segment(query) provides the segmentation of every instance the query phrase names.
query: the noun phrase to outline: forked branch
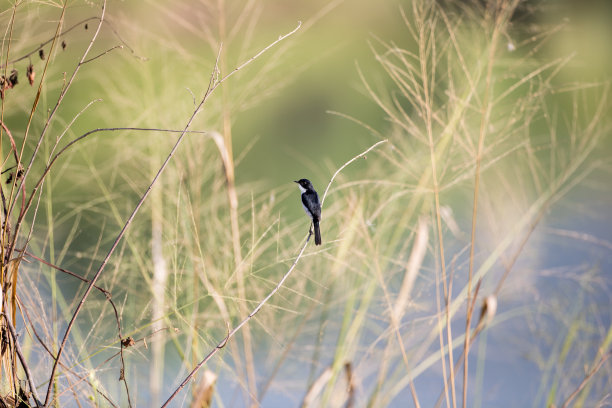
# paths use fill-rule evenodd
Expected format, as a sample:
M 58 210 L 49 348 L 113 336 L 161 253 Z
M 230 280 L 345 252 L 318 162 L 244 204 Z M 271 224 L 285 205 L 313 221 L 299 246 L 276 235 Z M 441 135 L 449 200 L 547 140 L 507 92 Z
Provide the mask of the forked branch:
M 194 368 L 175 390 L 162 406 L 162 408 L 166 407 L 187 384 L 202 366 L 208 362 L 220 349 L 224 348 L 234 335 L 254 316 L 258 313 L 261 309 L 279 290 L 295 268 L 302 256 L 309 242 L 312 235 L 310 230 L 306 239 L 298 255 L 291 266 L 284 275 L 275 287 L 253 310 L 241 323 L 228 333 L 226 337 L 218 343 L 216 347 L 210 351 L 208 355 L 201 361 Z M 364 156 L 379 145 L 386 142 L 386 140 L 381 140 L 373 145 L 365 151 L 354 157 L 342 165 L 333 175 L 329 182 L 322 198 L 322 205 L 329 189 L 335 178 L 343 169 L 356 160 Z
M 176 152 L 193 121 L 215 89 L 239 70 L 251 63 L 269 49 L 294 33 L 300 28 L 301 24 L 300 22 L 297 27 L 287 34 L 281 36 L 245 62 L 220 79 L 216 79 L 218 70 L 219 53 L 217 57 L 214 68 L 211 74 L 208 87 L 202 99 L 191 115 L 172 149 L 159 169 L 149 186 L 140 199 L 110 248 L 88 286 L 75 310 L 67 327 L 59 347 L 57 355 L 54 362 L 49 380 L 44 405 L 48 406 L 58 364 L 66 345 L 68 337 L 81 310 L 87 298 L 115 250 L 122 239 L 154 186 L 157 182 Z M 100 25 L 103 20 L 101 17 Z

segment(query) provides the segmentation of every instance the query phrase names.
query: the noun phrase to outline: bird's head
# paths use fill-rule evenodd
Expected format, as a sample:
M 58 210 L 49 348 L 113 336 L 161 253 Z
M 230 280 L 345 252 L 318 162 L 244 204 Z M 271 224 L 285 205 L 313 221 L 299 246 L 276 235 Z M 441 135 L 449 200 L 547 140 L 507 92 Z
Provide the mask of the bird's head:
M 297 183 L 300 188 L 301 191 L 312 190 L 313 188 L 312 184 L 311 183 L 308 179 L 301 179 L 293 182 Z

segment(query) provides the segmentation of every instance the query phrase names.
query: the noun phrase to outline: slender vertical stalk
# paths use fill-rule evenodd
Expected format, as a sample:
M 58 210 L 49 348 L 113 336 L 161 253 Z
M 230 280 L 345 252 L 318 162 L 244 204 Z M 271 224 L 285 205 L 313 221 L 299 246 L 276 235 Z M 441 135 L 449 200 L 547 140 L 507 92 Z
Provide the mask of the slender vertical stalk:
M 252 57 L 235 68 L 220 79 L 216 79 L 218 70 L 218 55 L 209 82 L 208 87 L 199 104 L 197 105 L 180 134 L 171 150 L 146 190 L 143 194 L 130 215 L 105 256 L 72 315 L 65 332 L 52 368 L 45 399 L 45 406 L 48 404 L 54 379 L 56 374 L 57 368 L 67 343 L 68 338 L 77 318 L 81 311 L 86 300 L 98 279 L 101 275 L 111 257 L 155 185 L 175 154 L 184 137 L 188 132 L 196 116 L 203 108 L 210 95 L 222 84 L 232 76 L 258 58 L 268 50 L 291 35 L 298 31 L 301 26 L 301 21 L 295 29 L 286 34 L 282 35 L 262 49 Z M 78 140 L 82 140 L 87 134 L 70 143 L 54 156 L 46 170 L 47 171 L 61 153 Z
M 238 216 L 238 199 L 235 184 L 235 173 L 233 155 L 233 148 L 231 118 L 230 89 L 227 85 L 222 88 L 222 99 L 223 109 L 222 113 L 224 145 L 226 152 L 225 169 L 229 207 L 232 243 L 236 273 L 239 302 L 239 309 L 241 314 L 246 314 L 248 310 L 246 304 L 246 294 L 240 242 L 240 232 Z M 243 332 L 245 365 L 248 387 L 252 405 L 256 404 L 257 398 L 257 389 L 250 329 L 247 325 Z M 219 39 L 223 43 L 226 38 L 226 13 L 225 0 L 218 0 Z M 226 57 L 225 53 L 220 55 L 219 66 L 222 73 L 226 71 Z
M 438 175 L 437 162 L 433 132 L 433 104 L 430 86 L 430 82 L 435 84 L 435 45 L 434 32 L 435 22 L 428 20 L 429 10 L 422 9 L 415 12 L 418 17 L 417 21 L 419 32 L 419 41 L 420 71 L 423 96 L 422 113 L 424 118 L 430 155 L 432 180 L 434 197 L 436 222 L 438 239 L 440 265 L 442 274 L 442 281 L 445 286 L 446 283 L 446 268 L 444 250 L 444 244 L 442 226 L 439 194 L 440 190 Z M 445 389 L 447 391 L 445 359 L 441 358 L 442 363 L 443 375 L 445 379 Z M 451 387 L 453 403 L 454 408 L 456 405 L 456 400 L 454 387 Z M 432 67 L 428 66 L 428 60 L 432 60 Z M 422 7 L 434 7 L 436 6 L 426 5 Z
M 163 198 L 162 189 L 155 189 L 151 194 L 151 221 L 152 225 L 151 236 L 151 243 L 153 270 L 152 291 L 153 298 L 152 311 L 152 330 L 155 332 L 163 329 L 163 319 L 165 312 L 165 291 L 168 272 L 167 271 L 166 262 L 163 253 L 162 237 L 163 227 Z M 159 406 L 159 401 L 164 361 L 164 342 L 162 338 L 152 343 L 152 368 L 150 372 L 150 380 L 151 400 L 153 406 Z
M 470 246 L 468 282 L 467 289 L 467 310 L 464 347 L 464 354 L 465 358 L 463 374 L 463 408 L 467 407 L 467 395 L 469 358 L 468 358 L 470 343 L 470 328 L 473 309 L 470 305 L 476 304 L 472 300 L 472 293 L 476 229 L 477 221 L 478 203 L 480 184 L 480 171 L 486 133 L 489 124 L 492 107 L 491 99 L 492 79 L 492 72 L 498 40 L 506 15 L 508 4 L 505 2 L 500 5 L 499 10 L 496 10 L 497 15 L 493 16 L 494 22 L 487 62 L 488 62 L 485 83 L 485 87 L 481 110 L 481 118 L 479 136 L 476 157 L 473 205 Z
M 211 94 L 221 82 L 214 83 L 211 77 L 211 82 L 207 91 L 200 103 L 194 111 L 170 152 L 154 177 L 149 186 L 140 199 L 107 253 L 87 288 L 74 312 L 65 332 L 52 368 L 46 395 L 45 400 L 45 406 L 48 404 L 53 383 L 58 364 L 66 345 L 68 337 L 81 310 L 86 300 L 98 279 L 105 268 L 112 255 L 130 226 L 144 202 L 147 198 L 151 191 L 177 150 L 195 117 Z
M 6 212 L 6 207 L 4 207 L 2 212 L 0 244 L 0 286 L 4 288 L 5 274 L 5 249 L 7 241 L 9 237 L 7 233 L 8 231 L 8 216 Z M 7 45 L 6 60 L 8 62 L 9 58 L 15 17 L 17 9 L 17 4 L 15 2 L 9 24 L 8 31 L 9 36 Z M 0 122 L 2 125 L 0 128 L 0 157 L 3 157 L 2 150 L 3 142 L 2 144 L 3 132 L 5 127 L 4 120 L 4 106 L 5 100 L 3 97 L 0 102 Z M 8 64 L 7 62 L 4 67 L 4 74 L 5 79 L 8 75 Z M 4 200 L 4 192 L 2 192 L 3 206 L 5 205 Z M 0 301 L 0 307 L 3 307 L 4 303 Z M 0 184 L 0 189 L 3 189 L 1 185 Z

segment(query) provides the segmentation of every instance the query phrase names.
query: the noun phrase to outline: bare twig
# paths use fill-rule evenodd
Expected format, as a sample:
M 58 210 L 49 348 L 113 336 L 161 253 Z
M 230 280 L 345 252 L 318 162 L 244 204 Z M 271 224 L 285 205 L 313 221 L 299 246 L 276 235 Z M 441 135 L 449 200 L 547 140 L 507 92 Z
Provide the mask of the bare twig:
M 95 56 L 83 61 L 82 64 L 85 64 L 97 59 L 111 52 L 116 49 L 123 49 L 123 45 L 116 45 L 99 54 Z
M 16 351 L 22 366 L 25 372 L 28 383 L 31 391 L 34 398 L 35 403 L 37 407 L 41 407 L 42 404 L 39 399 L 35 384 L 33 382 L 33 378 L 26 360 L 22 353 L 21 348 L 18 341 L 16 332 L 11 321 L 10 322 L 9 316 L 4 313 L 1 313 L 8 328 L 12 336 Z
M 59 271 L 69 275 L 78 279 L 89 284 L 90 280 L 89 280 L 75 273 L 60 267 L 49 262 L 29 252 L 25 252 L 25 255 L 34 259 L 42 263 Z M 94 285 L 94 289 L 95 288 L 101 292 L 110 300 L 111 295 L 110 292 L 105 289 L 98 286 Z
M 49 43 L 53 42 L 56 36 L 53 37 L 43 42 L 35 48 L 19 57 L 4 64 L 0 65 L 0 68 L 5 68 L 18 62 L 29 58 L 40 50 Z M 128 45 L 114 28 L 108 21 L 104 21 L 104 22 L 118 39 L 122 44 L 118 46 L 113 47 L 112 49 L 117 48 L 126 48 L 137 58 L 142 60 L 146 60 L 146 58 L 136 55 L 134 49 Z M 100 20 L 100 17 L 89 17 L 78 22 L 63 31 L 59 35 L 60 38 L 82 25 L 90 21 L 95 20 Z
M 609 359 L 612 354 L 612 352 L 608 352 L 603 354 L 600 359 L 586 375 L 582 381 L 576 389 L 565 401 L 562 406 L 562 408 L 567 408 L 572 401 L 585 386 L 588 382 L 597 372 L 605 362 Z
M 58 35 L 55 35 L 51 38 L 42 43 L 35 48 L 23 55 L 0 66 L 1 69 L 7 66 L 12 65 L 20 61 L 25 60 L 29 58 L 36 53 L 41 49 L 48 44 L 53 42 L 57 38 L 65 35 L 69 32 L 75 29 L 82 24 L 92 20 L 99 20 L 99 17 L 89 17 L 89 18 L 82 20 L 79 22 L 66 29 Z
M 484 93 L 481 112 L 481 118 L 476 159 L 472 216 L 468 279 L 467 290 L 467 302 L 468 306 L 466 319 L 464 349 L 465 360 L 463 376 L 463 402 L 462 407 L 467 408 L 468 368 L 469 361 L 468 356 L 470 344 L 470 329 L 474 303 L 472 300 L 472 288 L 474 271 L 475 245 L 477 219 L 481 169 L 481 163 L 484 150 L 484 142 L 489 125 L 492 108 L 495 103 L 492 99 L 491 95 L 492 91 L 492 74 L 499 37 L 512 13 L 512 11 L 516 5 L 516 1 L 512 0 L 509 2 L 501 2 L 496 16 L 490 43 L 489 48 L 488 61 Z
M 149 186 L 140 199 L 115 240 L 91 281 L 82 298 L 72 316 L 59 347 L 57 356 L 54 362 L 50 377 L 45 400 L 45 406 L 49 403 L 49 399 L 51 392 L 53 381 L 59 360 L 66 345 L 67 339 L 84 304 L 95 283 L 100 276 L 106 265 L 134 219 L 136 215 L 175 153 L 196 116 L 215 89 L 235 73 L 256 59 L 269 49 L 279 42 L 296 32 L 302 24 L 298 24 L 296 28 L 289 33 L 279 37 L 277 40 L 267 46 L 262 50 L 219 80 L 215 80 L 218 67 L 219 54 L 217 57 L 214 68 L 211 75 L 208 87 L 202 99 L 190 117 L 172 149 L 159 169 Z M 100 25 L 103 19 L 102 16 Z
M 312 234 L 310 232 L 306 240 L 294 262 L 277 285 L 258 305 L 241 323 L 228 333 L 228 335 L 199 363 L 196 366 L 172 394 L 162 406 L 162 408 L 166 407 L 171 401 L 185 386 L 192 378 L 201 367 L 209 361 L 211 357 L 215 355 L 220 349 L 224 348 L 228 341 L 253 317 L 281 287 L 294 269 L 304 252 L 310 239 Z
M 92 389 L 103 397 L 111 406 L 116 408 L 118 407 L 106 394 L 101 391 L 100 387 L 97 387 L 92 384 L 87 375 L 83 377 L 75 373 L 71 368 L 60 362 L 60 366 L 68 373 L 72 375 L 78 379 L 78 381 L 70 386 L 73 388 L 81 382 L 85 382 L 90 385 Z M 28 308 L 24 307 L 20 309 L 24 312 L 24 314 L 29 326 L 29 331 L 31 330 L 37 340 L 49 356 L 54 357 L 54 354 L 50 348 L 44 342 L 38 333 L 28 311 Z
M 379 145 L 388 141 L 389 140 L 381 140 L 373 145 L 363 152 L 356 156 L 351 159 L 345 163 L 334 173 L 327 186 L 322 197 L 321 202 L 322 207 L 326 197 L 329 189 L 334 180 L 339 173 L 346 167 L 356 160 L 363 157 L 372 150 L 379 146 Z
M 122 344 L 123 339 L 119 314 L 116 306 L 112 299 L 112 296 L 110 292 L 98 286 L 94 285 L 96 289 L 103 293 L 113 309 L 118 330 L 118 334 L 120 346 L 120 358 L 121 362 L 120 367 L 120 371 L 123 375 L 125 369 L 125 365 L 123 353 L 124 348 Z M 87 283 L 90 283 L 90 281 L 73 272 L 60 267 L 49 262 L 30 253 L 25 252 L 24 255 L 31 257 L 46 265 L 51 267 L 59 271 L 67 274 Z M 129 394 L 129 388 L 126 380 L 124 376 L 120 374 L 120 378 L 124 383 L 128 396 L 128 400 L 130 399 Z
M 166 407 L 187 384 L 202 366 L 208 362 L 218 351 L 223 348 L 232 337 L 254 316 L 283 285 L 286 280 L 290 275 L 301 258 L 305 250 L 312 235 L 312 231 L 309 230 L 306 240 L 294 262 L 273 290 L 258 304 L 256 308 L 217 345 L 203 360 L 198 363 L 162 406 L 162 408 Z M 387 141 L 383 140 L 376 143 L 366 150 L 348 161 L 337 170 L 332 177 L 326 189 L 322 198 L 322 206 L 326 195 L 333 181 L 340 171 L 359 158 L 364 156 L 369 152 L 382 143 Z
M 75 144 L 93 134 L 101 132 L 130 131 L 160 132 L 173 133 L 187 133 L 208 134 L 204 131 L 179 130 L 155 128 L 129 127 L 115 127 L 113 128 L 99 128 L 91 130 L 74 139 L 64 146 L 59 152 L 54 155 L 36 183 L 22 212 L 22 216 L 17 220 L 20 221 L 28 211 L 40 186 L 43 184 L 44 180 L 59 157 Z

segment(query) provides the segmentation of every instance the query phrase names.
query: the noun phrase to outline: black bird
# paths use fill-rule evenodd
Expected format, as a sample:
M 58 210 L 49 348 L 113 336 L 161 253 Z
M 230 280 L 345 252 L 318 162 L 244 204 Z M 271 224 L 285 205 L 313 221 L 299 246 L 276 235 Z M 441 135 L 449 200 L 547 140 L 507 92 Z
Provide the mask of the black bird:
M 321 206 L 318 195 L 311 183 L 308 179 L 301 179 L 296 181 L 301 192 L 302 192 L 301 197 L 303 208 L 312 220 L 314 228 L 315 241 L 315 245 L 321 245 L 321 239 L 319 223 L 321 216 Z

